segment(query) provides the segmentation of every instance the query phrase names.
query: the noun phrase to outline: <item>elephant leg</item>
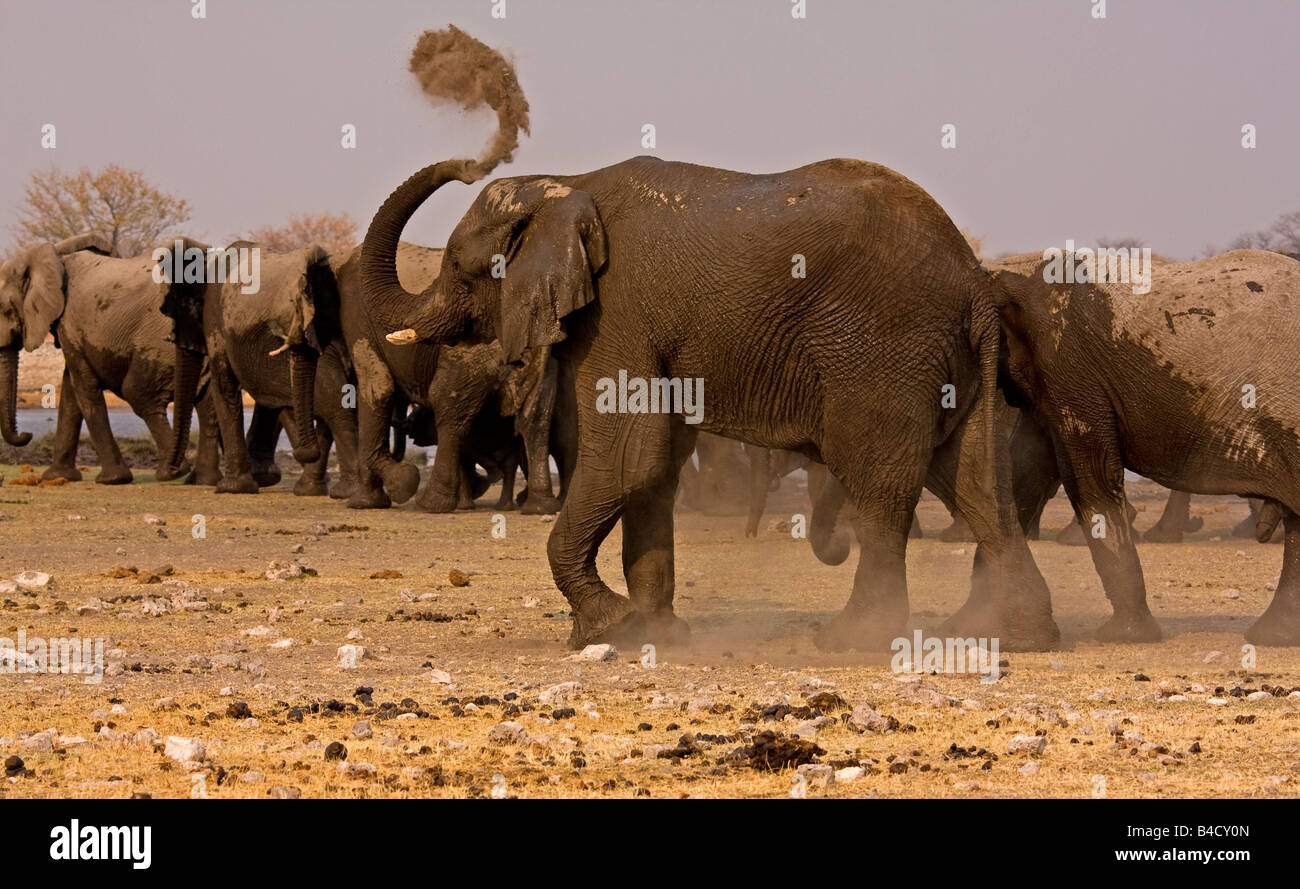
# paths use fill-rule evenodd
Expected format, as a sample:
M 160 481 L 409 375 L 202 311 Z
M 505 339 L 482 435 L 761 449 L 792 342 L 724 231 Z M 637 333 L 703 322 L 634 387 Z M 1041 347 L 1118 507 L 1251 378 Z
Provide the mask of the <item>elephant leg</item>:
M 102 386 L 83 357 L 74 353 L 65 356 L 71 369 L 70 375 L 80 411 L 85 420 L 94 447 L 100 459 L 101 469 L 96 479 L 97 483 L 110 485 L 130 483 L 134 476 L 126 465 L 111 430 Z
M 1115 613 L 1097 632 L 1097 640 L 1105 642 L 1153 642 L 1161 640 L 1161 631 L 1148 606 L 1143 575 L 1130 522 L 1123 482 L 1123 466 L 1115 441 L 1086 441 L 1067 444 L 1069 465 L 1064 475 L 1064 482 L 1090 550 L 1094 564 Z
M 256 494 L 259 486 L 252 473 L 252 466 L 244 433 L 242 396 L 238 381 L 226 362 L 214 357 L 211 370 L 214 406 L 220 431 L 223 451 L 222 476 L 215 489 L 216 493 L 229 493 Z
M 996 638 L 1005 650 L 1043 650 L 1058 646 L 1061 633 L 1052 615 L 1050 592 L 1030 552 L 1021 526 L 1057 483 L 1053 474 L 1040 475 L 1036 484 L 1013 485 L 1011 455 L 1001 426 L 1005 421 L 999 412 L 976 409 L 936 452 L 927 475 L 927 484 L 951 510 L 966 519 L 977 545 L 973 561 L 970 594 L 963 606 L 943 625 L 943 634 L 963 638 Z
M 459 505 L 462 482 L 469 484 L 463 477 L 460 455 L 462 444 L 461 430 L 456 426 L 448 426 L 440 421 L 438 429 L 438 444 L 433 467 L 429 479 L 416 498 L 417 504 L 426 511 L 436 513 L 453 513 Z
M 771 450 L 764 448 L 753 447 L 748 449 L 750 460 L 750 482 L 748 512 L 745 530 L 745 537 L 756 537 L 761 519 L 765 508 L 765 504 L 769 489 L 769 483 L 772 477 L 771 462 Z
M 53 446 L 53 463 L 43 474 L 42 478 L 48 480 L 63 478 L 73 482 L 82 480 L 82 474 L 77 467 L 76 460 L 82 425 L 82 416 L 72 384 L 69 370 L 65 365 L 57 407 L 57 423 Z
M 1245 633 L 1246 641 L 1256 645 L 1275 646 L 1300 646 L 1300 516 L 1287 509 L 1284 519 L 1285 532 L 1282 569 L 1273 599 L 1264 613 Z
M 171 442 L 172 431 L 167 419 L 165 405 L 158 405 L 151 410 L 147 408 L 135 411 L 144 421 L 155 443 L 158 454 L 158 459 L 155 475 L 157 481 L 170 481 L 189 473 L 191 469 L 188 459 L 183 459 L 180 466 L 174 469 L 166 465 Z
M 518 448 L 513 447 L 508 450 L 502 463 L 501 493 L 495 506 L 496 510 L 505 511 L 516 509 L 514 490 L 519 463 Z
M 198 416 L 199 437 L 194 468 L 187 482 L 203 486 L 214 486 L 221 481 L 220 460 L 220 433 L 213 391 L 214 387 L 208 386 L 202 397 L 197 401 L 195 409 Z
M 414 494 L 419 484 L 419 472 L 413 464 L 393 461 L 388 448 L 393 381 L 386 368 L 379 367 L 357 372 L 366 374 L 357 388 L 363 395 L 358 401 L 357 413 L 358 431 L 357 436 L 356 487 L 346 502 L 347 508 L 358 509 L 388 508 L 393 502 L 389 493 L 401 498 L 396 502 L 404 502 Z M 380 373 L 384 378 L 373 386 L 368 376 Z
M 318 430 L 322 430 L 332 438 L 338 464 L 338 480 L 329 490 L 329 496 L 333 499 L 348 499 L 358 488 L 358 429 L 355 409 L 341 409 L 332 416 L 325 417 L 323 422 L 318 424 Z M 321 453 L 328 453 L 327 447 Z
M 313 423 L 313 433 L 317 443 L 319 456 L 317 460 L 302 464 L 303 471 L 294 485 L 293 492 L 295 496 L 327 496 L 329 492 L 327 473 L 329 451 L 333 444 L 333 436 L 327 424 L 323 422 Z M 286 429 L 292 446 L 296 449 L 298 445 L 298 437 L 297 428 L 293 421 L 293 412 L 289 409 L 283 409 L 280 416 L 282 426 Z
M 578 463 L 564 509 L 559 513 L 548 540 L 547 553 L 555 582 L 569 603 L 573 616 L 573 626 L 568 642 L 569 648 L 577 648 L 606 639 L 618 639 L 622 621 L 635 613 L 630 599 L 615 594 L 600 578 L 596 564 L 599 547 L 618 521 L 624 511 L 624 498 L 611 467 L 587 463 L 585 458 Z
M 1198 530 L 1204 522 L 1198 517 L 1194 519 L 1190 516 L 1190 506 L 1191 494 L 1183 491 L 1171 491 L 1161 516 L 1157 523 L 1143 533 L 1143 540 L 1150 542 L 1175 543 L 1182 541 L 1184 532 Z
M 292 412 L 288 409 L 277 409 L 255 404 L 249 424 L 246 438 L 252 475 L 259 487 L 273 487 L 282 480 L 282 473 L 277 464 L 275 457 L 282 428 L 292 430 L 296 428 L 293 423 Z M 292 447 L 293 435 L 291 431 L 289 435 Z
M 687 642 L 690 634 L 688 625 L 673 613 L 673 603 L 675 587 L 673 513 L 679 469 L 694 450 L 695 433 L 683 424 L 677 424 L 672 430 L 672 463 L 663 477 L 629 493 L 622 516 L 623 534 L 622 562 L 630 600 L 638 618 L 624 628 L 623 637 L 634 642 L 658 642 L 677 644 Z

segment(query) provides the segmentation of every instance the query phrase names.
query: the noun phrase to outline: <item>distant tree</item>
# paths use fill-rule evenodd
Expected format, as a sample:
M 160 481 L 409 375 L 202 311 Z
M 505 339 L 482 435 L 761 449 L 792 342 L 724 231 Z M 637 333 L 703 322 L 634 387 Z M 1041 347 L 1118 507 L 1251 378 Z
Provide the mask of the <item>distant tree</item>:
M 1098 248 L 1109 249 L 1118 249 L 1122 248 L 1127 249 L 1148 247 L 1150 244 L 1144 243 L 1141 239 L 1134 237 L 1104 237 L 1098 239 L 1096 243 Z
M 20 247 L 67 238 L 89 232 L 98 233 L 110 243 L 115 256 L 134 256 L 144 253 L 189 218 L 190 208 L 186 202 L 153 186 L 141 172 L 110 164 L 98 173 L 85 168 L 71 175 L 52 170 L 34 173 L 26 188 L 18 219 L 12 229 Z
M 324 212 L 316 214 L 302 214 L 291 217 L 288 222 L 280 226 L 265 226 L 251 230 L 245 237 L 249 240 L 258 242 L 277 252 L 286 252 L 318 244 L 331 254 L 342 254 L 352 249 L 358 242 L 358 224 L 347 215 Z
M 1252 249 L 1267 250 L 1292 255 L 1300 253 L 1300 210 L 1279 215 L 1269 228 L 1240 235 L 1229 244 L 1229 249 Z

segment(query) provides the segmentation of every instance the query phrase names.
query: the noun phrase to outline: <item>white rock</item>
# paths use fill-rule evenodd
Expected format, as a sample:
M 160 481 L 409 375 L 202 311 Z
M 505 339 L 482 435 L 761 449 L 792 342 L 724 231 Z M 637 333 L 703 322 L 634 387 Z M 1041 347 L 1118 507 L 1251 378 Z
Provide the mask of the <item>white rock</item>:
M 265 777 L 264 774 L 258 771 L 250 771 L 242 773 L 239 779 L 241 783 L 261 783 L 265 781 Z
M 351 734 L 359 740 L 364 740 L 373 737 L 373 731 L 369 722 L 365 720 L 359 720 L 352 725 Z
M 1008 754 L 1022 753 L 1041 754 L 1046 748 L 1046 738 L 1042 736 L 1018 734 L 1010 740 L 1008 747 Z
M 568 681 L 551 686 L 543 690 L 539 696 L 539 702 L 556 706 L 565 706 L 571 697 L 575 697 L 582 692 L 583 688 L 581 683 L 574 681 Z
M 1230 703 L 1227 699 L 1219 697 L 1211 697 L 1206 700 L 1206 704 L 1213 706 L 1225 706 Z
M 48 729 L 19 740 L 18 744 L 19 750 L 35 752 L 48 752 L 53 750 L 57 732 L 52 729 Z
M 1251 693 L 1246 696 L 1246 700 L 1253 702 L 1267 700 L 1269 700 L 1274 696 L 1268 692 L 1262 690 Z
M 206 745 L 202 740 L 173 736 L 169 736 L 165 741 L 164 754 L 175 761 L 182 763 L 199 763 L 204 760 L 206 753 Z
M 494 726 L 488 731 L 487 739 L 490 744 L 500 746 L 524 744 L 528 743 L 529 737 L 523 725 L 514 721 L 505 721 Z
M 809 763 L 798 766 L 796 773 L 805 777 L 808 787 L 823 788 L 834 783 L 836 778 L 835 771 L 830 765 Z
M 836 783 L 846 783 L 858 780 L 866 775 L 865 769 L 859 766 L 849 766 L 836 771 L 834 775 Z
M 616 660 L 618 653 L 617 649 L 613 644 L 604 643 L 600 644 L 587 645 L 582 651 L 564 658 L 567 662 L 603 662 Z
M 353 644 L 346 644 L 338 647 L 336 655 L 338 666 L 347 669 L 356 668 L 362 660 L 372 658 L 369 649 L 364 646 Z
M 447 671 L 432 669 L 427 676 L 430 682 L 437 684 L 449 685 L 453 681 L 451 676 Z
M 1030 776 L 1037 774 L 1041 767 L 1039 762 L 1035 761 L 1030 761 L 1017 770 L 1021 775 Z
M 860 733 L 873 732 L 882 732 L 888 730 L 890 723 L 888 718 L 879 713 L 867 704 L 862 704 L 853 709 L 848 722 L 849 727 Z
M 53 578 L 50 574 L 38 571 L 23 571 L 15 579 L 16 590 L 20 592 L 35 592 L 49 588 Z
M 1233 588 L 1230 588 L 1223 590 L 1222 595 L 1227 598 L 1232 599 L 1240 599 L 1241 595 L 1240 590 Z

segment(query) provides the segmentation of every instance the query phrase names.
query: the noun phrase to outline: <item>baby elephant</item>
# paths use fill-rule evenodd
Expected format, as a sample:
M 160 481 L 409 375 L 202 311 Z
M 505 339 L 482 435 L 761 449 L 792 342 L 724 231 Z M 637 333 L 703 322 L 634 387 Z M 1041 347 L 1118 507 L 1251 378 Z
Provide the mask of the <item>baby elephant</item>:
M 1188 264 L 1153 259 L 1148 280 L 1137 286 L 1101 258 L 1070 254 L 1047 263 L 1039 253 L 1010 257 L 988 264 L 997 282 L 1007 350 L 1002 381 L 1009 400 L 1019 402 L 1050 440 L 1069 496 L 1086 534 L 1093 559 L 1115 613 L 1098 633 L 1104 641 L 1156 641 L 1162 634 L 1147 605 L 1143 576 L 1125 508 L 1124 468 L 1179 491 L 1265 498 L 1257 532 L 1267 541 L 1279 521 L 1286 522 L 1283 570 L 1271 605 L 1246 633 L 1248 642 L 1267 645 L 1300 645 L 1300 390 L 1300 262 L 1273 252 L 1238 250 Z M 1023 505 L 1039 499 L 1016 479 L 1016 500 Z M 1096 281 L 1106 267 L 1106 283 L 1048 283 L 1061 280 L 1078 282 L 1091 261 L 1087 281 Z M 1072 276 L 1059 276 L 1062 262 L 1071 265 Z

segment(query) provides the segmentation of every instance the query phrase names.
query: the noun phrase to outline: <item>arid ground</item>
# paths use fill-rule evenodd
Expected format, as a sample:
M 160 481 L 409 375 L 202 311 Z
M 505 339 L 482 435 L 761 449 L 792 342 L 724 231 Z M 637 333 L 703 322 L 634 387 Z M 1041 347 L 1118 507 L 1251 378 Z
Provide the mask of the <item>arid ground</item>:
M 0 677 L 0 797 L 153 797 L 644 796 L 1150 796 L 1294 796 L 1300 779 L 1300 651 L 1260 648 L 1244 667 L 1242 630 L 1265 608 L 1280 567 L 1281 547 L 1230 537 L 1247 504 L 1232 498 L 1195 498 L 1206 526 L 1181 545 L 1140 545 L 1152 606 L 1168 638 L 1155 646 L 1099 645 L 1088 639 L 1109 611 L 1086 550 L 1038 540 L 1032 547 L 1052 591 L 1065 648 L 1051 653 L 1003 653 L 1005 675 L 995 685 L 950 675 L 895 675 L 886 654 L 826 654 L 813 647 L 813 630 L 844 605 L 857 558 L 828 568 L 778 523 L 804 508 L 793 480 L 774 496 L 758 539 L 744 538 L 742 517 L 678 512 L 677 610 L 694 628 L 690 647 L 657 649 L 653 667 L 634 649 L 602 662 L 567 661 L 568 615 L 546 565 L 547 518 L 505 514 L 505 537 L 495 537 L 491 496 L 474 512 L 432 516 L 408 507 L 352 512 L 333 500 L 291 496 L 291 478 L 255 496 L 214 495 L 210 490 L 158 484 L 143 470 L 130 487 L 104 488 L 87 481 L 53 488 L 15 485 L 23 469 L 5 464 L 0 492 L 0 582 L 30 570 L 50 574 L 49 586 L 0 593 L 0 637 L 105 637 L 107 670 L 100 685 L 72 676 L 13 674 Z M 931 631 L 964 600 L 973 547 L 937 539 L 948 518 L 937 500 L 926 498 L 919 513 L 928 536 L 908 548 L 912 608 Z M 1129 486 L 1141 529 L 1155 522 L 1165 491 L 1145 482 Z M 600 554 L 603 576 L 622 589 L 618 530 Z M 1045 537 L 1065 524 L 1069 505 L 1059 497 L 1044 516 Z M 194 516 L 203 516 L 207 536 L 194 537 Z

